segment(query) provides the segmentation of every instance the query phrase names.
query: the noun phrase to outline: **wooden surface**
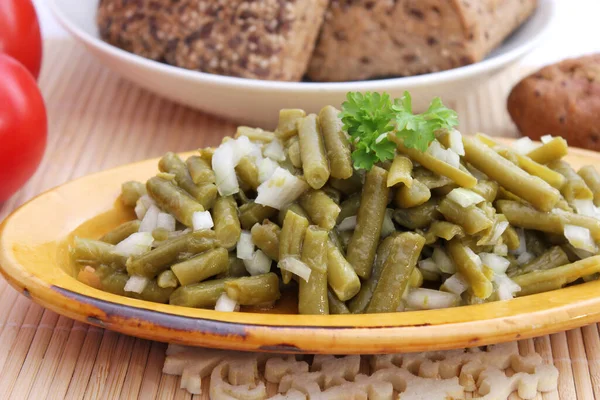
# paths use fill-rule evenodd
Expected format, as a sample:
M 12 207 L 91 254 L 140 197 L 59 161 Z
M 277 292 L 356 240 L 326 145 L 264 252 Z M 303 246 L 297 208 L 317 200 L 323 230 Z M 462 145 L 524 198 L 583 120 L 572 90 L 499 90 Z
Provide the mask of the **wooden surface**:
M 102 66 L 79 46 L 70 41 L 46 42 L 44 63 L 40 84 L 49 112 L 49 141 L 44 160 L 36 174 L 22 190 L 0 207 L 0 221 L 16 207 L 42 191 L 83 175 L 138 160 L 158 156 L 169 150 L 180 151 L 216 144 L 221 136 L 233 133 L 234 125 L 157 97 L 123 80 Z M 166 345 L 133 338 L 72 321 L 47 310 L 19 295 L 0 278 L 0 399 L 77 399 L 81 398 L 108 399 L 192 399 L 191 395 L 179 389 L 179 378 L 161 374 Z M 600 338 L 598 324 L 580 329 L 520 342 L 519 347 L 523 355 L 535 350 L 548 362 L 553 362 L 560 371 L 559 392 L 537 397 L 541 399 L 600 399 Z M 523 71 L 513 69 L 494 78 L 485 86 L 467 96 L 464 101 L 453 105 L 461 117 L 461 131 L 468 133 L 482 131 L 492 135 L 512 136 L 516 133 L 505 111 L 504 102 L 509 89 Z

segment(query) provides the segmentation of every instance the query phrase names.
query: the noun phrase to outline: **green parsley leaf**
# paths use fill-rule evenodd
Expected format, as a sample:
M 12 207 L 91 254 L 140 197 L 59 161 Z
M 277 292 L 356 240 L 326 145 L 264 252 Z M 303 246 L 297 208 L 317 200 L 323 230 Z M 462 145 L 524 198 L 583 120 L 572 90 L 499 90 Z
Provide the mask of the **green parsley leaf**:
M 421 114 L 412 114 L 412 100 L 409 93 L 405 91 L 402 98 L 392 101 L 387 93 L 367 92 L 363 94 L 356 92 L 348 92 L 346 101 L 342 104 L 342 111 L 340 115 L 345 129 L 350 136 L 355 149 L 352 154 L 355 168 L 370 170 L 376 162 L 394 159 L 396 145 L 387 138 L 388 133 L 394 131 L 397 136 L 403 139 L 405 146 L 424 152 L 435 138 L 435 131 L 442 129 L 451 129 L 458 124 L 458 118 L 456 112 L 444 106 L 439 98 L 434 98 L 426 112 Z

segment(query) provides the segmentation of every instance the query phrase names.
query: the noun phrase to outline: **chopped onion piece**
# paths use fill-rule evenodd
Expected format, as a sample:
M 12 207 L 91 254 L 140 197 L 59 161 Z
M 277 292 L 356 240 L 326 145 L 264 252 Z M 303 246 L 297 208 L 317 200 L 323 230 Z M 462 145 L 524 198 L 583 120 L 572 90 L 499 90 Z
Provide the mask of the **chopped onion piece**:
M 447 198 L 448 198 L 458 204 L 464 208 L 470 207 L 471 205 L 475 205 L 485 201 L 485 198 L 469 189 L 461 188 L 456 188 L 448 193 Z
M 505 257 L 506 256 L 508 255 L 508 248 L 506 244 L 496 244 L 498 245 L 494 245 L 493 252 L 494 254 Z
M 553 140 L 553 136 L 548 134 L 549 135 L 545 135 L 540 138 L 542 143 L 545 144 Z
M 157 223 L 156 227 L 164 229 L 169 232 L 174 232 L 176 227 L 176 221 L 174 217 L 168 213 L 160 212 L 158 215 L 157 219 Z
M 214 224 L 212 217 L 209 211 L 199 211 L 193 213 L 192 219 L 193 229 L 195 231 L 213 228 Z
M 418 262 L 418 267 L 422 270 L 437 274 L 439 274 L 440 270 L 435 262 L 432 258 L 425 258 L 427 259 L 423 259 Z
M 460 164 L 460 158 L 458 154 L 453 151 L 449 149 L 444 149 L 436 139 L 430 145 L 427 151 L 431 156 L 452 166 L 458 168 Z
M 229 297 L 228 297 L 226 293 L 222 293 L 218 299 L 217 300 L 215 307 L 215 311 L 227 312 L 231 312 L 235 311 L 240 308 L 239 307 L 238 303 L 234 300 Z
M 236 147 L 232 142 L 234 141 L 229 141 L 220 145 L 215 151 L 212 158 L 212 167 L 215 174 L 215 180 L 220 196 L 226 196 L 231 195 L 239 192 L 239 185 L 236 173 L 235 168 L 241 157 L 237 159 Z
M 241 136 L 235 140 L 231 140 L 225 143 L 231 143 L 234 151 L 234 158 L 233 160 L 236 167 L 242 158 L 248 155 L 252 152 L 256 145 L 250 141 L 250 139 L 246 136 Z
M 585 250 L 579 249 L 578 249 L 572 246 L 571 248 L 574 253 L 581 259 L 589 258 L 590 257 L 594 255 L 594 253 Z
M 480 257 L 484 265 L 485 265 L 494 271 L 495 274 L 505 274 L 507 269 L 510 265 L 510 261 L 503 257 L 496 254 L 482 252 L 484 253 L 479 253 L 479 257 Z
M 512 149 L 516 152 L 520 154 L 525 155 L 527 154 L 538 147 L 539 147 L 539 145 L 535 143 L 528 137 L 523 137 L 513 142 Z
M 285 169 L 278 167 L 270 178 L 259 186 L 257 190 L 258 195 L 254 201 L 259 204 L 279 209 L 294 201 L 303 193 L 308 189 L 308 185 L 306 181 L 295 176 Z
M 505 275 L 495 275 L 493 284 L 496 286 L 496 292 L 499 300 L 509 300 L 515 297 L 515 294 L 521 290 L 521 287 L 510 278 Z
M 259 182 L 262 183 L 268 180 L 274 173 L 279 166 L 278 163 L 269 158 L 265 158 L 260 161 L 258 165 Z
M 592 199 L 586 200 L 578 199 L 574 199 L 572 203 L 575 209 L 578 214 L 588 216 L 593 218 L 600 219 L 600 213 L 598 208 L 594 204 Z
M 276 161 L 284 161 L 286 157 L 285 154 L 284 149 L 280 141 L 276 139 L 274 140 L 265 147 L 263 151 L 264 156 Z
M 464 156 L 465 154 L 464 146 L 461 133 L 457 130 L 456 129 L 452 129 L 449 133 L 449 139 L 450 145 L 449 149 L 451 150 L 460 156 Z
M 141 201 L 147 209 L 151 207 L 149 206 L 156 205 L 156 203 L 149 195 L 145 194 L 140 197 L 139 201 Z
M 288 271 L 296 275 L 301 278 L 305 281 L 308 282 L 310 278 L 311 272 L 310 267 L 303 262 L 293 257 L 287 257 L 279 261 L 278 266 L 280 269 Z
M 246 155 L 247 157 L 257 165 L 261 162 L 263 158 L 261 145 L 260 145 L 256 143 L 251 143 L 250 145 L 250 149 Z
M 140 224 L 138 231 L 141 232 L 151 232 L 157 228 L 158 218 L 159 212 L 160 214 L 160 209 L 155 205 L 151 205 L 146 212 Z
M 564 225 L 564 234 L 567 239 L 572 246 L 578 249 L 581 249 L 592 253 L 596 252 L 596 246 L 589 230 L 589 229 L 578 226 L 572 225 Z
M 517 257 L 526 252 L 527 252 L 526 241 L 524 230 L 521 228 L 516 228 L 516 230 L 519 240 L 519 247 L 513 251 L 510 251 L 511 254 L 517 256 Z
M 127 281 L 124 287 L 124 291 L 127 292 L 142 293 L 145 288 L 149 282 L 149 278 L 141 276 L 136 275 L 132 275 Z
M 496 243 L 500 240 L 502 235 L 509 225 L 509 221 L 501 221 L 497 223 L 496 223 L 493 228 L 493 234 L 489 241 L 490 244 Z
M 435 247 L 432 255 L 432 259 L 436 265 L 436 266 L 441 272 L 449 274 L 453 274 L 456 272 L 456 268 L 455 264 L 445 251 L 445 250 L 439 247 Z
M 456 273 L 447 279 L 443 283 L 444 288 L 448 291 L 454 294 L 459 295 L 463 293 L 468 289 L 470 285 L 460 273 Z
M 142 220 L 144 217 L 147 211 L 147 209 L 145 205 L 138 199 L 135 206 L 134 211 L 138 220 Z
M 250 260 L 253 258 L 254 250 L 255 246 L 253 242 L 251 233 L 247 231 L 243 231 L 241 234 L 236 247 L 237 258 L 244 260 Z
M 384 238 L 388 236 L 396 231 L 396 228 L 392 219 L 393 211 L 393 209 L 392 209 L 387 208 L 385 213 L 384 218 L 382 225 L 381 232 L 381 237 Z
M 253 276 L 268 273 L 270 270 L 272 261 L 265 253 L 260 250 L 256 250 L 253 254 L 251 259 L 244 259 L 243 261 L 247 271 Z
M 342 231 L 352 230 L 356 228 L 357 222 L 357 216 L 351 216 L 343 219 L 337 227 L 337 230 L 341 232 Z
M 460 296 L 452 293 L 429 289 L 421 288 L 414 289 L 411 289 L 406 298 L 406 307 L 419 310 L 448 308 L 457 306 L 460 302 Z
M 150 250 L 152 244 L 154 239 L 150 232 L 137 232 L 132 234 L 117 244 L 113 249 L 113 253 L 126 257 L 134 256 L 142 254 Z
M 518 256 L 516 260 L 519 265 L 523 265 L 529 262 L 535 258 L 534 254 L 533 254 L 529 252 L 523 252 Z

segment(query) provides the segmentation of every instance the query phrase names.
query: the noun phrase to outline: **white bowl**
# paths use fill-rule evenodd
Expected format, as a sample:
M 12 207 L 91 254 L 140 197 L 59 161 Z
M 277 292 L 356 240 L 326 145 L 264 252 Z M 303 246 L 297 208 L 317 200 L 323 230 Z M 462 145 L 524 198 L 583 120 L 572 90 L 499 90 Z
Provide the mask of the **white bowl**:
M 278 112 L 281 108 L 302 108 L 310 112 L 316 112 L 325 104 L 340 105 L 348 91 L 386 91 L 393 97 L 400 97 L 405 90 L 410 90 L 416 111 L 425 108 L 434 96 L 439 96 L 447 102 L 457 99 L 496 73 L 515 62 L 536 46 L 550 27 L 555 7 L 553 0 L 540 0 L 534 15 L 483 61 L 470 65 L 445 71 L 410 77 L 352 82 L 328 83 L 304 82 L 279 82 L 229 77 L 188 70 L 153 61 L 122 50 L 104 42 L 100 39 L 95 19 L 98 0 L 48 0 L 50 7 L 56 17 L 65 28 L 105 65 L 126 78 L 149 90 L 167 98 L 210 113 L 242 123 L 270 128 L 276 123 Z

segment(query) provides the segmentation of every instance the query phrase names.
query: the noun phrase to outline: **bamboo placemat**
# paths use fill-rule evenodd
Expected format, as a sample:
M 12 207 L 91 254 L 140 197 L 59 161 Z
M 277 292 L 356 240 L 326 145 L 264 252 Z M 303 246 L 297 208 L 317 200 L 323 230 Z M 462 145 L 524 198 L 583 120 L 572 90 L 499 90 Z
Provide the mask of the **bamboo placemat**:
M 124 80 L 104 67 L 71 40 L 46 42 L 44 66 L 39 82 L 46 101 L 49 115 L 49 140 L 45 157 L 38 171 L 25 188 L 0 207 L 0 222 L 16 207 L 40 192 L 80 176 L 119 165 L 160 155 L 168 150 L 181 151 L 216 144 L 222 135 L 233 133 L 233 124 L 170 102 L 145 91 Z M 73 321 L 49 311 L 21 296 L 0 277 L 0 399 L 114 399 L 204 399 L 209 397 L 193 396 L 179 389 L 179 378 L 161 373 L 167 344 L 133 338 Z M 560 371 L 558 392 L 541 395 L 537 399 L 600 399 L 600 338 L 598 325 L 591 325 L 584 328 L 519 342 L 521 354 L 537 351 L 547 363 L 553 363 Z M 524 74 L 522 70 L 514 68 L 501 74 L 457 104 L 449 104 L 461 114 L 461 130 L 465 132 L 483 131 L 493 135 L 515 136 L 516 132 L 508 117 L 504 106 L 507 93 L 514 82 Z

